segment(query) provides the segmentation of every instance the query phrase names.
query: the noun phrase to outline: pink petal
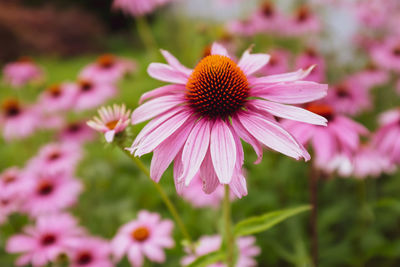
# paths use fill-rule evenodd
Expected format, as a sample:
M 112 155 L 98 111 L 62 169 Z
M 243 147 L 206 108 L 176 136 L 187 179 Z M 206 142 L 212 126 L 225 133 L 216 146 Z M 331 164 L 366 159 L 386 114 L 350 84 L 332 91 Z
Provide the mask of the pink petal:
M 203 120 L 198 121 L 192 130 L 185 144 L 183 149 L 182 156 L 183 172 L 178 180 L 179 182 L 184 181 L 186 186 L 188 186 L 195 175 L 198 171 L 208 149 L 209 144 L 210 140 L 210 122 L 205 119 L 201 119 Z
M 307 81 L 296 81 L 298 82 L 287 83 L 283 83 L 271 85 L 265 87 L 261 86 L 253 87 L 250 94 L 254 97 L 259 97 L 276 102 L 279 102 L 289 104 L 298 104 L 310 102 L 321 98 L 326 96 L 328 87 L 326 84 L 321 84 L 313 82 Z
M 159 115 L 163 113 L 184 102 L 183 98 L 181 96 L 173 95 L 168 95 L 166 96 L 162 96 L 155 99 L 149 101 L 140 106 L 132 113 L 131 120 L 132 124 L 137 124 L 150 119 Z
M 114 130 L 110 130 L 112 131 L 107 131 L 105 134 L 105 138 L 108 143 L 111 143 L 112 142 L 114 138 L 115 132 Z
M 220 55 L 224 56 L 229 57 L 229 55 L 227 51 L 223 46 L 218 43 L 214 42 L 211 48 L 211 55 Z
M 181 84 L 186 84 L 186 83 L 188 79 L 187 75 L 186 75 L 170 66 L 166 64 L 158 63 L 151 63 L 148 68 L 148 74 L 152 77 L 156 79 L 161 81 L 174 83 Z
M 143 266 L 144 260 L 144 259 L 143 255 L 138 244 L 132 244 L 128 251 L 128 259 L 131 264 L 135 267 L 139 267 Z
M 159 247 L 150 243 L 146 243 L 143 247 L 143 252 L 151 261 L 155 262 L 160 263 L 164 262 L 166 257 L 164 251 Z
M 169 85 L 163 86 L 145 93 L 142 95 L 139 101 L 139 104 L 141 104 L 146 100 L 152 98 L 159 97 L 172 94 L 184 92 L 185 88 L 185 86 L 176 84 L 171 84 L 173 85 Z
M 183 148 L 178 153 L 174 160 L 174 165 L 173 172 L 175 187 L 178 194 L 181 196 L 184 185 L 184 181 L 178 179 L 181 177 L 181 176 L 183 172 L 182 155 Z
M 332 159 L 335 154 L 337 145 L 336 142 L 335 138 L 330 132 L 325 129 L 318 129 L 320 130 L 316 130 L 312 139 L 312 143 L 316 156 L 316 160 L 320 163 L 325 163 Z
M 210 153 L 210 151 L 208 150 L 202 164 L 200 168 L 200 178 L 202 179 L 203 183 L 203 191 L 208 194 L 210 194 L 215 191 L 215 190 L 219 184 L 220 185 L 217 174 L 215 172 L 212 161 Z
M 192 72 L 192 70 L 186 67 L 179 62 L 172 54 L 165 50 L 161 49 L 161 52 L 164 57 L 170 66 L 181 72 L 189 77 Z
M 229 185 L 231 190 L 235 195 L 236 197 L 241 198 L 244 196 L 246 196 L 248 194 L 246 180 L 241 171 L 238 170 L 237 169 L 233 175 L 232 180 Z
M 228 184 L 231 180 L 236 160 L 236 147 L 234 139 L 232 133 L 229 128 L 225 122 L 221 120 L 222 121 L 216 121 L 211 131 L 210 142 L 210 152 L 214 168 L 220 182 L 224 184 Z
M 289 73 L 285 73 L 281 74 L 266 76 L 267 77 L 258 78 L 255 83 L 256 84 L 262 84 L 267 85 L 273 83 L 291 82 L 300 80 L 308 76 L 314 68 L 316 66 L 314 65 L 312 66 L 311 66 L 305 70 L 301 69 L 297 71 Z
M 23 235 L 15 235 L 10 238 L 7 243 L 6 250 L 9 253 L 23 252 L 31 250 L 35 247 L 35 241 L 30 237 Z
M 275 116 L 292 120 L 313 124 L 327 126 L 327 120 L 323 117 L 304 109 L 295 106 L 291 106 L 267 101 L 259 100 L 251 100 L 251 104 L 258 109 L 265 111 Z
M 269 61 L 270 60 L 270 56 L 266 54 L 250 54 L 250 50 L 246 50 L 238 63 L 238 65 L 243 72 L 247 75 L 250 75 L 256 72 L 266 65 Z

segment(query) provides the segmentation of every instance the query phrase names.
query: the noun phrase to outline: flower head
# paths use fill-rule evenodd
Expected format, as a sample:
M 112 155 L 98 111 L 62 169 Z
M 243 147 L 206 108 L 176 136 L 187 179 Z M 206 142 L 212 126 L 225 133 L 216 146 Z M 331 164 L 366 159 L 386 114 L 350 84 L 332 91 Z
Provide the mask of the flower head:
M 62 128 L 60 132 L 58 137 L 61 142 L 66 143 L 81 144 L 94 139 L 94 131 L 89 127 L 88 127 L 86 122 L 84 121 L 76 121 L 74 122 L 66 123 Z
M 113 267 L 114 265 L 110 259 L 110 252 L 111 254 L 110 244 L 106 241 L 102 239 L 93 237 L 82 237 L 73 240 L 70 244 L 68 255 L 71 263 L 70 264 L 71 267 Z
M 388 38 L 381 43 L 374 46 L 373 45 L 371 53 L 374 61 L 378 65 L 383 68 L 396 71 L 396 72 L 400 72 L 400 37 L 392 37 Z
M 20 87 L 30 82 L 42 80 L 44 75 L 40 67 L 37 66 L 31 59 L 26 57 L 27 58 L 22 58 L 15 62 L 10 63 L 5 66 L 3 70 L 4 79 L 6 83 L 8 83 L 14 87 Z
M 304 35 L 305 34 L 316 33 L 320 31 L 321 25 L 320 21 L 309 7 L 304 5 L 298 8 L 294 13 L 292 17 L 288 20 L 284 26 L 283 26 L 285 30 L 285 34 L 292 36 Z
M 81 79 L 73 85 L 73 89 L 77 91 L 77 96 L 74 105 L 74 109 L 78 111 L 90 109 L 100 106 L 102 104 L 110 98 L 116 95 L 117 91 L 116 87 L 114 85 L 107 83 L 99 82 L 92 79 Z
M 288 51 L 282 49 L 278 49 L 270 52 L 270 59 L 268 63 L 260 70 L 260 73 L 264 75 L 271 75 L 283 73 L 288 71 L 289 70 L 289 66 L 290 54 Z
M 124 12 L 125 13 L 135 17 L 137 16 L 141 16 L 146 15 L 151 13 L 157 8 L 170 2 L 172 0 L 114 0 L 113 5 L 113 9 L 118 9 Z
M 126 254 L 131 264 L 135 267 L 139 267 L 143 265 L 144 261 L 144 257 L 146 257 L 151 261 L 161 263 L 165 261 L 165 254 L 163 250 L 165 248 L 171 248 L 174 246 L 174 242 L 171 237 L 173 226 L 172 220 L 161 220 L 159 214 L 146 211 L 139 211 L 137 220 L 132 221 L 122 226 L 119 230 L 117 234 L 111 242 L 112 252 L 116 259 L 119 260 Z
M 307 68 L 311 66 L 315 65 L 315 67 L 311 72 L 309 76 L 304 79 L 307 80 L 317 82 L 323 82 L 325 79 L 325 62 L 324 58 L 320 55 L 312 48 L 308 48 L 296 58 L 295 63 L 296 68 Z
M 75 90 L 73 84 L 67 83 L 61 84 L 54 84 L 50 86 L 40 95 L 39 106 L 42 109 L 47 112 L 53 112 L 69 110 L 71 108 L 72 108 L 77 95 L 77 90 Z
M 87 122 L 87 125 L 96 130 L 104 133 L 106 141 L 110 143 L 113 141 L 115 134 L 124 131 L 127 126 L 129 125 L 130 121 L 130 115 L 131 111 L 126 109 L 125 105 L 122 104 L 121 106 L 115 105 L 112 107 L 103 107 L 98 110 L 99 117 L 94 117 L 93 120 Z
M 150 76 L 163 81 L 175 83 L 158 88 L 143 95 L 140 102 L 147 101 L 132 113 L 132 123 L 136 124 L 154 118 L 139 134 L 129 150 L 137 156 L 152 152 L 151 177 L 157 182 L 170 163 L 174 160 L 174 175 L 176 187 L 179 193 L 183 185 L 188 185 L 198 172 L 204 183 L 204 192 L 212 193 L 219 184 L 230 184 L 232 191 L 239 197 L 247 194 L 246 183 L 242 170 L 244 155 L 240 138 L 252 145 L 261 160 L 262 152 L 261 144 L 296 159 L 304 158 L 309 160 L 309 154 L 272 116 L 276 116 L 318 125 L 326 125 L 326 119 L 301 108 L 289 105 L 312 101 L 326 95 L 327 86 L 313 82 L 301 81 L 310 72 L 312 68 L 291 73 L 274 75 L 258 78 L 252 75 L 261 69 L 270 60 L 267 54 L 251 54 L 247 50 L 237 64 L 230 58 L 225 48 L 215 43 L 212 47 L 210 56 L 203 58 L 192 71 L 180 64 L 177 59 L 166 51 L 161 51 L 169 64 L 152 63 L 148 70 Z

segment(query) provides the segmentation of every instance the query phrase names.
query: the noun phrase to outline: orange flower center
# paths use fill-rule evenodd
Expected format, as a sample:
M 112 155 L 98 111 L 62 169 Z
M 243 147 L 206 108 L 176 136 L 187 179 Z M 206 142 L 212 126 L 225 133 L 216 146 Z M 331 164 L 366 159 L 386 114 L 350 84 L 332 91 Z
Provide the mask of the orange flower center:
M 2 109 L 6 117 L 13 117 L 18 115 L 21 111 L 20 105 L 18 101 L 15 99 L 7 99 L 9 100 L 5 100 L 2 105 Z
M 56 241 L 56 236 L 52 234 L 48 234 L 44 235 L 41 239 L 41 244 L 44 246 L 48 246 L 54 244 Z
M 93 85 L 90 81 L 85 80 L 81 80 L 80 79 L 79 84 L 81 91 L 86 92 L 91 90 Z
M 41 181 L 37 187 L 37 192 L 39 195 L 46 196 L 50 194 L 53 191 L 54 187 L 52 183 L 48 181 Z
M 336 95 L 340 98 L 346 98 L 350 96 L 348 87 L 345 85 L 340 85 L 336 87 Z
M 211 55 L 204 58 L 197 64 L 186 85 L 186 97 L 191 107 L 198 113 L 203 116 L 214 118 L 218 117 L 224 119 L 230 116 L 243 107 L 249 94 L 249 84 L 245 75 L 238 65 L 226 56 L 216 55 Z
M 137 241 L 142 242 L 146 240 L 147 240 L 150 235 L 150 233 L 149 229 L 143 226 L 136 228 L 131 234 L 133 238 Z
M 24 57 L 20 57 L 17 61 L 21 63 L 31 63 L 33 62 L 32 58 L 31 58 L 27 56 L 22 56 Z
M 303 22 L 307 20 L 309 18 L 310 12 L 308 8 L 309 7 L 304 6 L 300 7 L 297 11 L 296 18 L 298 22 Z
M 59 97 L 62 93 L 62 91 L 60 85 L 56 84 L 51 86 L 47 89 L 47 90 L 51 96 L 55 98 Z
M 92 262 L 93 258 L 92 254 L 90 252 L 86 251 L 79 253 L 77 257 L 77 259 L 76 261 L 78 265 L 86 265 Z
M 331 106 L 324 104 L 310 104 L 305 108 L 311 112 L 315 113 L 326 118 L 329 122 L 330 121 L 332 120 L 334 116 L 334 112 Z
M 261 6 L 261 10 L 262 14 L 266 17 L 272 17 L 274 14 L 274 10 L 273 5 L 269 2 L 268 1 L 266 2 Z
M 81 129 L 81 125 L 78 123 L 72 123 L 67 126 L 67 131 L 71 133 L 75 133 L 80 131 Z
M 48 155 L 48 159 L 49 161 L 53 161 L 59 159 L 61 156 L 60 152 L 56 151 L 53 152 Z
M 106 122 L 106 127 L 111 130 L 113 130 L 117 125 L 119 121 L 120 120 L 115 120 L 111 121 L 107 123 Z
M 393 53 L 395 56 L 399 56 L 400 58 L 400 44 L 398 45 L 395 47 L 394 46 Z
M 115 56 L 111 54 L 105 54 L 97 58 L 97 64 L 101 66 L 103 68 L 109 68 L 113 66 L 115 62 Z
M 3 181 L 5 184 L 9 184 L 14 182 L 14 180 L 15 182 L 17 178 L 13 175 L 5 175 L 7 176 L 3 177 Z

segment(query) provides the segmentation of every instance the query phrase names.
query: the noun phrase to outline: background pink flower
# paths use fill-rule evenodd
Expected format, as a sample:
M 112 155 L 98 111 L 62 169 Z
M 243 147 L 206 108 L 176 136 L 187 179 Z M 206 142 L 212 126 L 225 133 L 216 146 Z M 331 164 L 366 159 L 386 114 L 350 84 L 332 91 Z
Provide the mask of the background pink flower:
M 115 86 L 111 84 L 107 83 L 100 83 L 93 80 L 81 80 L 74 84 L 73 88 L 78 92 L 75 101 L 74 108 L 76 111 L 80 111 L 94 108 L 99 106 L 104 103 L 109 99 L 115 96 L 117 92 L 117 90 Z
M 4 66 L 3 73 L 5 82 L 8 83 L 14 87 L 21 87 L 25 85 L 30 82 L 38 81 L 43 80 L 44 76 L 43 72 L 40 67 L 35 64 L 30 58 L 21 58 L 20 60 L 8 64 Z
M 111 267 L 115 266 L 110 259 L 110 255 L 111 251 L 110 248 L 110 244 L 105 240 L 99 238 L 93 237 L 80 237 L 73 240 L 69 242 L 68 254 L 70 262 L 70 267 L 83 267 L 81 266 L 90 267 Z

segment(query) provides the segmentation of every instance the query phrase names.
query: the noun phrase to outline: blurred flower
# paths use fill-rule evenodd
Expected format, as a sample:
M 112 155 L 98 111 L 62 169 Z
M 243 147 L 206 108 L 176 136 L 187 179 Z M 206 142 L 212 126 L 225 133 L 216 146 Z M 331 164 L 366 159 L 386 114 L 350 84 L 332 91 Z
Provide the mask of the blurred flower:
M 73 240 L 69 245 L 70 247 L 68 254 L 70 261 L 70 267 L 113 267 L 114 265 L 110 259 L 110 251 L 111 253 L 110 245 L 107 241 L 99 238 L 93 237 L 82 237 Z
M 285 34 L 292 36 L 297 36 L 307 34 L 316 33 L 320 31 L 321 25 L 320 21 L 309 7 L 305 5 L 298 7 L 298 9 L 294 12 L 293 16 L 286 21 L 284 27 Z
M 128 74 L 136 70 L 137 67 L 135 62 L 125 59 L 117 57 L 111 54 L 105 54 L 100 56 L 95 63 L 91 63 L 82 70 L 79 75 L 79 78 L 83 80 L 92 80 L 96 81 L 100 83 L 116 83 L 127 74 Z
M 99 117 L 95 117 L 91 120 L 87 122 L 87 125 L 92 128 L 103 133 L 107 142 L 112 142 L 114 138 L 115 134 L 124 131 L 127 126 L 129 125 L 130 121 L 130 115 L 131 111 L 126 109 L 125 104 L 119 105 L 114 104 L 113 107 L 109 106 L 110 107 L 103 107 L 98 110 Z
M 250 19 L 244 19 L 240 20 L 234 20 L 229 22 L 226 27 L 226 30 L 232 34 L 244 36 L 252 36 L 258 33 L 258 28 L 256 24 Z
M 82 183 L 77 179 L 65 172 L 49 173 L 45 169 L 36 172 L 30 171 L 25 174 L 23 188 L 25 195 L 25 200 L 22 206 L 22 210 L 34 217 L 41 215 L 60 211 L 75 204 L 79 195 L 82 190 Z
M 15 99 L 6 99 L 2 104 L 0 112 L 0 127 L 2 128 L 3 132 L 4 139 L 7 141 L 25 138 L 29 136 L 37 129 L 39 122 L 40 115 L 36 109 L 30 106 L 26 106 L 21 103 Z
M 323 57 L 319 54 L 312 48 L 308 48 L 296 58 L 295 65 L 296 69 L 303 68 L 308 68 L 311 66 L 315 65 L 315 66 L 311 72 L 304 80 L 312 81 L 317 82 L 321 82 L 325 81 L 325 61 Z
M 359 21 L 361 26 L 371 29 L 376 29 L 383 26 L 387 23 L 388 13 L 390 13 L 389 5 L 388 4 L 391 0 L 382 1 L 380 0 L 369 0 L 365 1 L 358 1 L 355 6 L 355 10 L 356 16 Z
M 44 170 L 49 173 L 63 172 L 72 173 L 75 171 L 76 166 L 82 157 L 82 152 L 79 146 L 73 145 L 69 143 L 51 143 L 41 147 L 37 155 L 29 160 L 26 169 L 30 171 L 38 170 L 43 171 Z
M 165 248 L 172 248 L 174 245 L 174 241 L 171 236 L 173 227 L 173 222 L 169 220 L 161 220 L 160 215 L 156 213 L 151 213 L 144 210 L 139 212 L 137 220 L 132 221 L 122 226 L 114 238 L 111 243 L 112 252 L 118 262 L 126 253 L 130 263 L 135 267 L 141 267 L 144 263 L 144 257 L 147 257 L 151 262 L 163 263 L 165 260 L 165 254 L 163 250 Z
M 203 180 L 205 193 L 212 193 L 219 184 L 229 184 L 232 191 L 239 197 L 247 194 L 246 181 L 242 171 L 244 155 L 240 138 L 252 144 L 261 161 L 262 153 L 261 144 L 296 159 L 304 158 L 309 160 L 309 154 L 295 139 L 274 120 L 273 116 L 277 116 L 319 125 L 326 125 L 326 119 L 301 108 L 284 104 L 295 104 L 308 102 L 326 96 L 327 85 L 302 80 L 312 69 L 257 78 L 251 75 L 261 69 L 269 60 L 268 54 L 252 54 L 247 50 L 243 55 L 238 64 L 230 59 L 225 48 L 215 42 L 211 50 L 211 55 L 202 59 L 193 70 L 184 67 L 168 51 L 161 51 L 169 64 L 152 63 L 147 70 L 151 76 L 162 81 L 174 83 L 159 88 L 144 94 L 141 98 L 141 102 L 153 97 L 132 113 L 132 123 L 136 124 L 154 118 L 139 134 L 129 150 L 137 156 L 153 152 L 151 167 L 151 178 L 158 182 L 169 164 L 174 160 L 174 179 L 179 194 L 185 184 L 187 187 L 198 172 Z
M 15 198 L 15 195 L 11 194 L 12 193 L 2 191 L 1 185 L 0 187 L 0 226 L 7 221 L 8 216 L 15 212 L 19 211 L 19 200 Z
M 400 72 L 400 37 L 390 37 L 385 40 L 381 43 L 372 47 L 371 50 L 371 54 L 374 61 L 378 65 L 383 68 Z
M 358 149 L 360 144 L 360 135 L 364 135 L 368 133 L 368 130 L 360 124 L 355 122 L 350 119 L 338 114 L 336 114 L 330 105 L 313 103 L 306 108 L 310 111 L 325 117 L 328 121 L 327 127 L 323 127 L 316 125 L 312 125 L 294 121 L 286 120 L 283 123 L 286 129 L 297 138 L 300 143 L 304 145 L 310 143 L 314 150 L 316 165 L 322 168 L 336 156 L 342 154 L 347 154 L 352 153 Z
M 2 172 L 0 175 L 0 192 L 9 194 L 15 198 L 19 198 L 18 197 L 21 193 L 21 186 L 22 174 L 20 169 L 16 167 L 10 167 Z
M 129 15 L 133 16 L 133 17 L 146 15 L 152 13 L 155 9 L 168 3 L 172 1 L 173 0 L 114 0 L 113 3 L 113 8 L 116 9 L 120 10 Z
M 327 97 L 323 100 L 327 103 L 332 107 L 338 112 L 350 115 L 355 115 L 360 113 L 372 107 L 371 96 L 368 89 L 360 80 L 350 77 L 338 85 L 329 88 Z
M 245 237 L 241 237 L 236 240 L 236 242 L 238 249 L 238 254 L 237 258 L 236 267 L 252 267 L 257 266 L 257 262 L 254 258 L 262 252 L 259 247 L 255 245 L 256 238 L 252 236 L 247 236 Z M 222 241 L 221 236 L 215 235 L 213 236 L 204 236 L 199 239 L 198 244 L 196 248 L 195 255 L 193 255 L 190 253 L 182 259 L 181 264 L 185 266 L 189 265 L 199 257 L 219 250 L 221 246 Z M 223 262 L 218 262 L 207 266 L 210 267 L 224 267 L 226 266 Z
M 385 112 L 381 115 L 379 119 L 380 127 L 377 131 L 375 135 L 373 140 L 374 144 L 379 150 L 383 154 L 390 158 L 393 163 L 400 164 L 400 109 L 396 108 Z
M 260 70 L 260 73 L 264 75 L 272 75 L 282 73 L 289 71 L 289 66 L 290 54 L 288 51 L 281 49 L 278 49 L 270 51 L 270 59 L 268 63 Z
M 114 85 L 106 83 L 100 83 L 93 80 L 86 79 L 84 80 L 80 80 L 74 84 L 74 89 L 78 92 L 75 100 L 74 109 L 78 111 L 86 110 L 87 109 L 91 109 L 99 106 L 105 102 L 110 98 L 116 95 L 117 91 L 116 87 Z
M 44 77 L 43 71 L 31 59 L 27 57 L 22 57 L 18 61 L 10 63 L 5 66 L 3 70 L 4 79 L 6 83 L 8 83 L 14 87 L 21 87 L 31 82 L 37 82 L 43 79 Z
M 51 112 L 64 111 L 68 110 L 72 108 L 77 95 L 77 90 L 74 89 L 73 84 L 67 83 L 61 84 L 54 84 L 50 86 L 44 91 L 41 93 L 38 105 L 39 108 L 46 112 Z
M 389 80 L 389 73 L 385 70 L 378 68 L 375 64 L 371 63 L 367 65 L 365 69 L 352 75 L 350 79 L 360 82 L 364 87 L 368 89 L 372 89 L 374 87 L 387 83 Z
M 81 144 L 94 139 L 94 131 L 89 127 L 87 125 L 85 121 L 78 121 L 74 122 L 71 122 L 67 124 L 66 123 L 59 134 L 59 138 L 61 142 L 66 143 Z
M 31 264 L 35 267 L 45 266 L 50 262 L 54 261 L 62 254 L 66 253 L 70 241 L 78 236 L 83 234 L 83 230 L 77 226 L 76 220 L 68 214 L 64 213 L 62 214 L 55 214 L 46 216 L 42 216 L 38 218 L 35 225 L 26 227 L 23 234 L 18 234 L 13 236 L 7 241 L 6 250 L 9 253 L 22 253 L 15 263 L 18 266 L 22 266 Z

